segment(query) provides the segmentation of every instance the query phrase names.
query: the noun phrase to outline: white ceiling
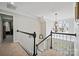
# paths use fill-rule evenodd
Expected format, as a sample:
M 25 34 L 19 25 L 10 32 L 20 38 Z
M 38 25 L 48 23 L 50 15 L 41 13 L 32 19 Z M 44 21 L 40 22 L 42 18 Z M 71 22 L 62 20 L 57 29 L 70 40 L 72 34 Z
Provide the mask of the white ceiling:
M 23 12 L 27 14 L 30 14 L 34 16 L 38 16 L 47 15 L 56 11 L 60 11 L 65 10 L 67 13 L 67 11 L 72 12 L 73 10 L 72 11 L 74 3 L 75 2 L 15 2 L 16 7 L 17 5 L 17 9 L 15 10 L 19 11 L 18 10 Z
M 58 15 L 59 19 L 63 18 L 63 19 L 67 18 L 71 18 L 74 17 L 72 18 L 76 17 L 73 15 L 75 14 L 74 11 L 73 7 L 74 7 L 75 2 L 14 2 L 14 5 L 17 7 L 16 10 L 14 10 L 7 8 L 7 2 L 0 2 L 0 9 L 5 10 L 11 12 L 20 13 L 18 14 L 26 15 L 27 17 L 27 15 L 31 17 L 35 17 L 36 19 L 37 15 L 39 17 L 44 16 L 50 18 L 54 15 L 50 15 L 53 14 L 56 12 L 58 13 Z M 54 18 L 54 17 L 53 16 L 53 18 Z

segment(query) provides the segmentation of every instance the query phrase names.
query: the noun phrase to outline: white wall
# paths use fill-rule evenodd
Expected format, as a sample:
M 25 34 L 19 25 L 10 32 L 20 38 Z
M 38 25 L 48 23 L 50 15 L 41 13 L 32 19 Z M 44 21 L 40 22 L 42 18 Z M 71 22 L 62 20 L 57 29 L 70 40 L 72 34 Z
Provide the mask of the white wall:
M 40 25 L 41 29 L 40 27 L 41 31 L 41 32 L 39 33 L 43 35 L 43 39 L 40 39 L 36 42 L 38 43 L 43 40 L 46 36 L 46 23 L 42 17 L 38 17 L 39 23 L 40 21 Z M 46 49 L 46 41 L 45 41 L 39 45 L 39 49 L 42 50 Z
M 75 28 L 76 38 L 74 46 L 75 46 L 75 55 L 78 56 L 79 56 L 79 21 L 77 24 L 75 21 Z

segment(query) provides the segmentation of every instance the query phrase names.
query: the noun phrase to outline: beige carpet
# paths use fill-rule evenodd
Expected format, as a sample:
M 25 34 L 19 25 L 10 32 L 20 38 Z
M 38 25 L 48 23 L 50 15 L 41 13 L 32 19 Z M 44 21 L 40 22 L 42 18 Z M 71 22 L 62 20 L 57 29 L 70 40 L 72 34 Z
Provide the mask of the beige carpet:
M 22 48 L 18 43 L 3 43 L 1 44 L 0 45 L 0 56 L 28 56 L 28 55 Z

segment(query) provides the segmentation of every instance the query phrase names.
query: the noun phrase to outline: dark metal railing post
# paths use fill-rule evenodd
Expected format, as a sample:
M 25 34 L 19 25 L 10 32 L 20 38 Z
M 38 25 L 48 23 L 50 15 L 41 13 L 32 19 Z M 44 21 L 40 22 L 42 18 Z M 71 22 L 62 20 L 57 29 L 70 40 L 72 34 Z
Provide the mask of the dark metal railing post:
M 36 46 L 36 56 L 38 53 L 37 54 L 38 45 L 36 45 Z
M 50 49 L 52 49 L 52 31 L 50 32 L 51 36 L 50 34 L 51 38 Z
M 36 33 L 35 31 L 33 35 L 34 39 L 34 45 L 33 56 L 36 56 L 36 41 L 35 43 L 36 39 Z

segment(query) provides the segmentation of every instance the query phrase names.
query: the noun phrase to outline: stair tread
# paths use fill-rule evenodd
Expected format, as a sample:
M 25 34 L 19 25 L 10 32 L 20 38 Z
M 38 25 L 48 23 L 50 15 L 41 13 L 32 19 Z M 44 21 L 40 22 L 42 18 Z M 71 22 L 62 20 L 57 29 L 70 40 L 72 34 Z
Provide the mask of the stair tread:
M 38 55 L 42 56 L 63 56 L 65 54 L 62 52 L 51 49 L 47 49 L 49 50 L 44 50 L 43 52 Z

